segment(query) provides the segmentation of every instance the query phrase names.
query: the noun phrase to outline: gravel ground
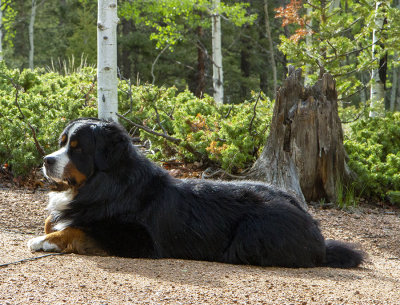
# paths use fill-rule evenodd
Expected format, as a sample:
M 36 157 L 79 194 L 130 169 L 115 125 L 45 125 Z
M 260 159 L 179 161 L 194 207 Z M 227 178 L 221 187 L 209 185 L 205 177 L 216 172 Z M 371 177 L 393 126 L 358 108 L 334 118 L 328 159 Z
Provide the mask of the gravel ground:
M 325 237 L 358 243 L 368 254 L 367 262 L 360 268 L 347 270 L 327 268 L 299 269 L 254 267 L 205 262 L 165 259 L 159 260 L 82 256 L 72 254 L 46 257 L 39 259 L 0 267 L 0 304 L 218 304 L 400 304 L 400 211 L 373 207 L 358 208 L 350 213 L 333 209 L 326 210 L 311 207 L 310 212 L 320 221 Z M 38 256 L 43 253 L 30 253 L 26 246 L 27 240 L 42 233 L 47 197 L 47 191 L 31 191 L 4 189 L 0 189 L 0 264 Z

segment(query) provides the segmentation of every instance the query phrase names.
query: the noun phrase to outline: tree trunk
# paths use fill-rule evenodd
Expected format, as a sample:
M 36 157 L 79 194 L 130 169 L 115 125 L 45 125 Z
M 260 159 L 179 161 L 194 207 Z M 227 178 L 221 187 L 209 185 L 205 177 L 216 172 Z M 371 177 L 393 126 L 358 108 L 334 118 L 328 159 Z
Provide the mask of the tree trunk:
M 269 51 L 271 67 L 272 71 L 273 81 L 273 92 L 275 93 L 277 89 L 277 71 L 275 59 L 275 55 L 272 37 L 272 34 L 270 28 L 269 16 L 268 5 L 268 0 L 264 0 L 264 4 L 263 9 L 264 7 L 265 21 L 265 25 L 266 35 L 265 35 L 268 40 L 269 46 Z
M 305 39 L 306 43 L 306 46 L 307 50 L 312 50 L 313 44 L 313 38 L 311 29 L 313 25 L 312 22 L 313 21 L 311 17 L 313 9 L 311 6 L 309 7 L 307 7 L 307 15 L 310 19 L 309 20 L 308 28 L 308 32 Z M 307 85 L 311 85 L 311 81 L 310 76 L 312 73 L 312 66 L 311 68 L 310 64 L 306 64 L 305 69 L 305 76 L 304 83 Z
M 36 0 L 32 0 L 31 13 L 29 25 L 29 41 L 30 45 L 29 54 L 29 67 L 32 71 L 34 68 L 34 25 L 35 21 L 37 4 Z
M 381 59 L 377 58 L 376 51 L 376 47 L 379 39 L 377 31 L 381 31 L 383 27 L 384 23 L 384 18 L 378 16 L 378 12 L 383 2 L 377 1 L 376 3 L 375 14 L 376 12 L 375 21 L 376 27 L 374 27 L 372 39 L 373 44 L 372 47 L 372 59 L 378 62 L 377 67 L 372 69 L 371 74 L 372 74 L 371 78 L 370 99 L 371 99 L 370 104 L 371 110 L 369 114 L 370 117 L 374 117 L 382 115 L 384 110 L 385 85 L 381 78 L 380 70 L 384 68 L 381 63 Z
M 240 67 L 242 80 L 240 83 L 240 100 L 244 100 L 249 97 L 248 96 L 249 92 L 248 80 L 250 76 L 251 67 L 250 64 L 250 47 L 249 43 L 250 43 L 248 38 L 244 36 L 240 36 Z
M 395 107 L 397 94 L 398 76 L 400 70 L 397 66 L 396 68 L 393 68 L 393 72 L 392 85 L 390 103 L 390 111 L 395 111 Z M 396 61 L 398 56 L 396 51 L 394 56 Z
M 121 73 L 123 77 L 128 79 L 132 78 L 134 74 L 133 72 L 132 65 L 133 65 L 131 55 L 133 52 L 132 47 L 127 45 L 126 40 L 132 37 L 132 34 L 135 30 L 135 28 L 132 20 L 128 20 L 123 17 L 120 24 L 120 36 L 125 39 L 125 43 L 123 42 L 119 44 L 118 49 L 119 53 L 118 57 L 120 60 L 119 66 Z
M 3 59 L 2 41 L 3 33 L 3 29 L 2 31 L 3 25 L 2 20 L 3 12 L 1 8 L 2 8 L 2 1 L 0 0 L 0 61 L 4 60 Z
M 199 25 L 196 30 L 196 33 L 198 37 L 198 42 L 196 43 L 197 51 L 197 65 L 196 82 L 195 95 L 199 98 L 203 98 L 205 90 L 206 83 L 205 70 L 205 62 L 206 56 L 203 45 L 201 44 L 201 40 L 204 34 L 203 32 L 203 28 Z
M 98 85 L 98 117 L 102 119 L 117 121 L 118 103 L 118 99 L 117 88 L 118 84 L 117 71 L 117 26 L 118 22 L 117 11 L 117 0 L 99 0 L 98 5 L 97 43 L 98 47 L 97 71 Z
M 265 147 L 261 155 L 254 165 L 250 173 L 251 178 L 267 182 L 295 193 L 298 197 L 307 201 L 317 201 L 323 199 L 335 202 L 338 187 L 338 183 L 344 183 L 350 179 L 350 172 L 345 161 L 345 152 L 343 144 L 343 135 L 337 107 L 337 94 L 334 81 L 331 75 L 325 73 L 322 78 L 314 86 L 305 88 L 301 84 L 301 69 L 296 70 L 289 66 L 289 75 L 284 84 L 278 91 L 272 119 L 270 133 Z
M 221 24 L 219 12 L 220 0 L 213 0 L 213 7 L 214 11 L 212 17 L 212 49 L 213 71 L 213 88 L 214 92 L 213 97 L 217 104 L 222 104 L 224 99 L 223 84 L 223 73 L 222 60 L 221 37 Z

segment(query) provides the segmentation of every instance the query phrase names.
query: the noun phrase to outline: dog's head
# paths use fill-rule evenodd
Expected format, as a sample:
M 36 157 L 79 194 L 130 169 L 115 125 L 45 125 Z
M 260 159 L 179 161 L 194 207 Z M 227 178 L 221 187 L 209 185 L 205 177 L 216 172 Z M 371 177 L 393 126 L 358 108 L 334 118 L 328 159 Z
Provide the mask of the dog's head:
M 107 171 L 112 169 L 123 157 L 130 142 L 129 136 L 123 128 L 118 124 L 91 118 L 84 118 L 71 121 L 61 134 L 59 140 L 59 145 L 60 149 L 44 157 L 44 164 L 43 168 L 45 176 L 59 183 L 67 183 L 73 186 L 80 186 L 98 171 Z

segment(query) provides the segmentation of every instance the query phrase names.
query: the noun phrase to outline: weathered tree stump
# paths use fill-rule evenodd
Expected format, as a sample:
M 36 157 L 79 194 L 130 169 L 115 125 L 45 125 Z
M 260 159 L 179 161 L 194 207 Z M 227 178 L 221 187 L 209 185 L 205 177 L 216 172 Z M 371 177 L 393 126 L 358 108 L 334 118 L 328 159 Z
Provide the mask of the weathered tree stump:
M 282 87 L 278 90 L 271 125 L 270 133 L 263 151 L 250 172 L 250 178 L 268 182 L 293 192 L 306 201 L 317 201 L 323 199 L 335 202 L 337 195 L 338 183 L 344 183 L 350 179 L 350 173 L 345 160 L 346 153 L 343 144 L 343 133 L 337 107 L 337 94 L 334 80 L 330 74 L 325 73 L 322 78 L 314 86 L 304 88 L 300 81 L 301 75 L 301 69 L 294 70 L 294 67 L 289 67 L 289 75 Z

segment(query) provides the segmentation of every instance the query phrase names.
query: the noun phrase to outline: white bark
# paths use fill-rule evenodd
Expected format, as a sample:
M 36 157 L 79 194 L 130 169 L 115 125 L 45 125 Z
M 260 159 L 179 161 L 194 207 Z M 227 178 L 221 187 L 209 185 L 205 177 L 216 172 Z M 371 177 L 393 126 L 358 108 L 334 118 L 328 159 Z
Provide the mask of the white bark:
M 275 59 L 274 48 L 271 33 L 269 21 L 268 4 L 268 0 L 264 0 L 264 7 L 265 21 L 266 35 L 269 42 L 269 47 L 270 59 L 273 76 L 273 89 L 274 95 L 276 94 L 277 86 L 277 71 Z
M 385 94 L 384 85 L 380 79 L 379 74 L 379 64 L 376 68 L 372 69 L 371 73 L 372 73 L 371 79 L 370 98 L 371 99 L 370 104 L 371 110 L 369 114 L 370 117 L 374 117 L 379 116 L 383 113 L 384 109 L 384 100 Z M 384 20 L 380 17 L 377 16 L 378 11 L 383 2 L 378 1 L 376 4 L 375 19 L 375 28 L 374 26 L 372 41 L 373 41 L 372 50 L 372 59 L 379 63 L 379 59 L 376 54 L 376 45 L 379 39 L 377 33 L 377 28 L 378 30 L 382 29 Z
M 213 71 L 213 85 L 214 93 L 213 97 L 217 104 L 222 104 L 224 99 L 223 78 L 222 54 L 221 43 L 221 23 L 220 19 L 219 10 L 220 0 L 214 0 L 213 3 L 214 12 L 212 16 L 212 49 Z
M 312 33 L 311 29 L 312 25 L 312 20 L 310 17 L 310 23 L 309 21 L 308 28 L 309 26 L 308 32 L 305 38 L 308 52 L 312 49 Z M 307 85 L 311 85 L 311 80 L 309 76 L 312 72 L 312 69 L 309 64 L 306 64 L 305 68 L 304 83 Z M 311 16 L 312 11 L 312 7 L 308 7 L 307 10 L 307 15 L 310 16 Z
M 3 25 L 3 12 L 1 8 L 2 6 L 2 1 L 0 0 L 0 61 L 4 60 L 3 59 L 3 50 L 2 46 L 3 40 L 3 33 L 2 29 Z
M 393 68 L 393 74 L 392 85 L 390 103 L 390 111 L 392 111 L 392 113 L 395 109 L 397 93 L 398 77 L 399 72 L 399 68 L 397 67 L 395 68 Z M 395 58 L 396 60 L 398 56 L 397 51 L 394 56 Z
M 335 8 L 339 8 L 340 6 L 340 0 L 332 0 L 332 1 L 329 8 L 329 12 L 331 12 L 332 13 Z
M 30 18 L 29 29 L 29 41 L 30 45 L 29 54 L 29 67 L 32 71 L 34 68 L 34 25 L 36 14 L 37 2 L 36 0 L 32 0 L 31 14 Z
M 3 12 L 1 8 L 2 6 L 2 1 L 0 0 L 0 61 L 4 60 L 3 59 L 2 41 L 3 34 L 2 27 L 2 18 Z
M 391 92 L 390 107 L 390 111 L 395 111 L 398 109 L 398 105 L 396 105 L 400 102 L 397 100 L 398 96 L 399 80 L 399 75 L 400 71 L 399 67 L 395 67 L 397 68 L 393 68 L 393 72 L 392 87 Z M 399 53 L 395 51 L 394 57 L 394 61 L 399 59 Z M 400 9 L 400 1 L 397 1 L 396 9 Z
M 117 89 L 118 85 L 117 70 L 117 25 L 119 20 L 117 16 L 117 0 L 98 0 L 98 14 L 97 33 L 98 57 L 97 61 L 98 103 L 98 117 L 102 119 L 117 121 L 118 103 L 118 93 Z

